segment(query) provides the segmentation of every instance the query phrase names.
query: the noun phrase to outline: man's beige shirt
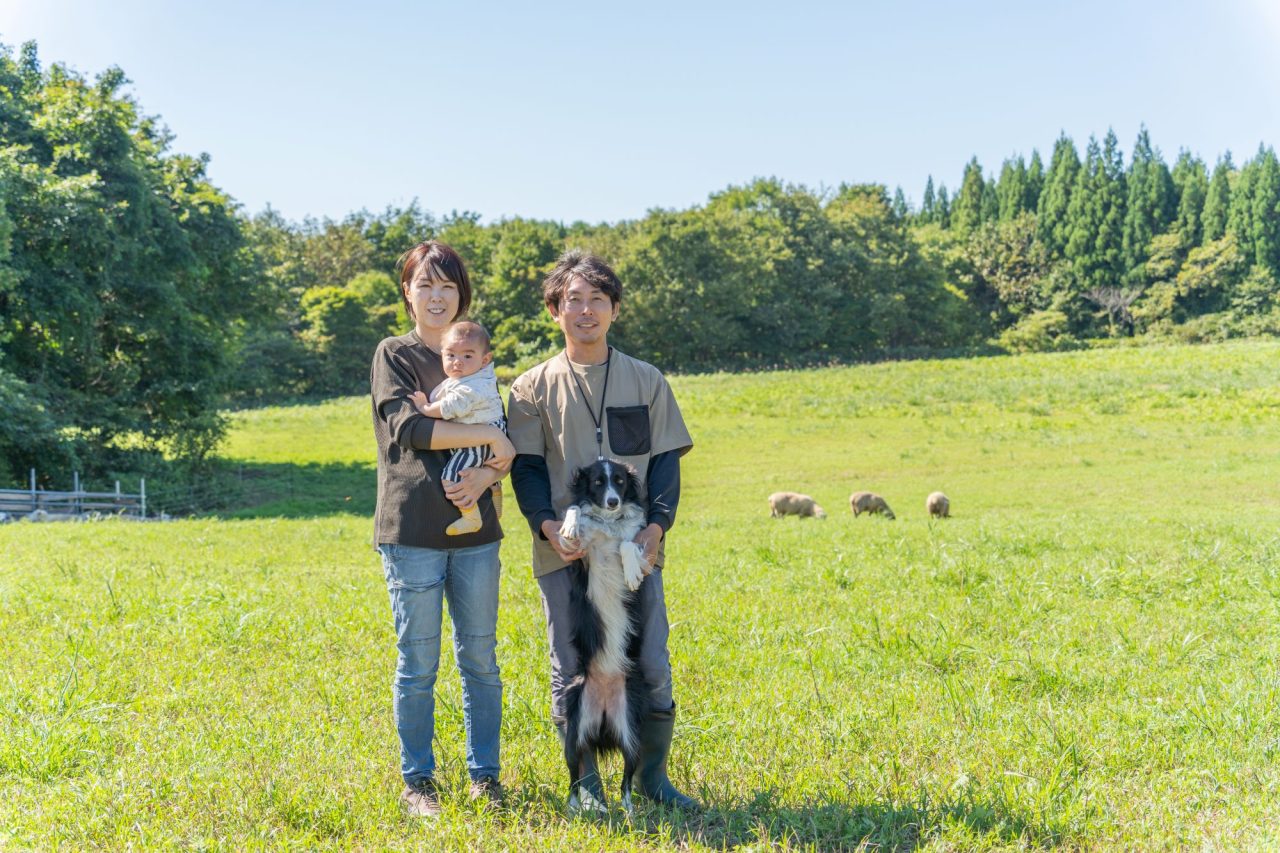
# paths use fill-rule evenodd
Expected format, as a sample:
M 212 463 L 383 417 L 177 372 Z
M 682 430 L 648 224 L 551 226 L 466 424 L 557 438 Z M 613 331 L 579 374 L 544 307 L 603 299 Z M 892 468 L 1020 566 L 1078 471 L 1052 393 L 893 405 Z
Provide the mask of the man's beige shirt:
M 608 384 L 605 390 L 606 365 L 573 365 L 563 352 L 522 374 L 511 387 L 508 409 L 508 433 L 517 453 L 543 456 L 550 478 L 552 504 L 561 519 L 571 502 L 569 482 L 575 470 L 596 460 L 598 454 L 623 461 L 634 467 L 642 483 L 642 497 L 648 498 L 645 481 L 650 458 L 669 451 L 688 452 L 693 443 L 668 382 L 654 366 L 613 349 L 608 369 Z M 533 539 L 533 567 L 535 576 L 545 575 L 566 565 L 549 543 L 535 533 Z M 601 421 L 603 444 L 598 451 L 593 414 L 601 414 L 601 393 L 606 393 Z M 660 545 L 656 566 L 664 565 L 664 548 Z

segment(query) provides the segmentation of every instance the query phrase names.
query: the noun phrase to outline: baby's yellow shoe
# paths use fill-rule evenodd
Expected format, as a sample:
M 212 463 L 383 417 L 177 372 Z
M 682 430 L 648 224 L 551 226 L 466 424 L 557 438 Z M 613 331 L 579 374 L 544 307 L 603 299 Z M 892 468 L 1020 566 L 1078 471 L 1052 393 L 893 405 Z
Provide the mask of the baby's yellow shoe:
M 473 505 L 461 511 L 461 517 L 450 524 L 446 529 L 446 534 L 452 536 L 463 535 L 478 532 L 482 527 L 482 520 L 477 506 Z

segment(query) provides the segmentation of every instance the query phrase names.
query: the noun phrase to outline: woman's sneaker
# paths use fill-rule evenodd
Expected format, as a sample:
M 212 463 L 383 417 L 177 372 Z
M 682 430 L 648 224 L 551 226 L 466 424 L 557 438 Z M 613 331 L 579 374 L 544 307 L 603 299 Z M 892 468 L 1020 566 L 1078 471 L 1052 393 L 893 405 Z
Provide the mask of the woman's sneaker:
M 480 801 L 483 806 L 501 806 L 503 793 L 501 785 L 494 777 L 486 776 L 471 782 L 469 790 L 469 796 L 472 801 Z
M 400 799 L 410 817 L 427 818 L 434 818 L 439 816 L 442 810 L 434 780 L 428 779 L 413 785 L 407 785 L 401 795 Z

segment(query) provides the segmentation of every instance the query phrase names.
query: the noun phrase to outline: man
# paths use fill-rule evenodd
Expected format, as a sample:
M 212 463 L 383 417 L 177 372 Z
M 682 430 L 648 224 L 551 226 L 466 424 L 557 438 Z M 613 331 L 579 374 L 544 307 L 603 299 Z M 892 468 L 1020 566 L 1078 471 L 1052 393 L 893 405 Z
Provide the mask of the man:
M 651 570 L 638 591 L 641 644 L 639 666 L 649 690 L 650 706 L 641 731 L 641 758 L 633 781 L 635 792 L 654 801 L 688 810 L 699 805 L 672 785 L 666 770 L 674 727 L 675 707 L 667 642 L 669 629 L 663 590 L 664 536 L 674 522 L 679 496 L 679 458 L 693 446 L 670 387 L 657 368 L 610 348 L 606 337 L 620 310 L 621 282 L 605 262 L 591 255 L 572 250 L 563 255 L 544 283 L 544 303 L 565 337 L 565 350 L 521 375 L 512 386 L 508 409 L 508 432 L 517 453 L 512 470 L 513 487 L 521 510 L 529 522 L 534 536 L 533 566 L 543 599 L 550 649 L 553 720 L 563 740 L 565 728 L 564 691 L 581 670 L 569 636 L 569 581 L 566 566 L 583 555 L 559 536 L 560 521 L 571 502 L 569 480 L 576 469 L 601 457 L 619 459 L 634 466 L 647 494 L 648 524 L 636 537 Z M 600 779 L 594 767 L 587 767 L 582 782 L 603 803 Z

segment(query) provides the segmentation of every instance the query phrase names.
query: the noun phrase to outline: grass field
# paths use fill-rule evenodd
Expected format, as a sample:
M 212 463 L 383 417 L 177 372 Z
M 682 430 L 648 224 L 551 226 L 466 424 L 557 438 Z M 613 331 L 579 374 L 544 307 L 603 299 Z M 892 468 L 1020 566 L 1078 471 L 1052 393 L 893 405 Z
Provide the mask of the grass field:
M 5 664 L 0 690 L 0 848 L 92 847 L 506 849 L 800 848 L 947 849 L 1275 849 L 1280 830 L 1280 342 L 1205 347 L 1121 349 L 1039 356 L 888 364 L 803 372 L 678 378 L 673 381 L 697 445 L 684 464 L 684 494 L 666 571 L 679 716 L 672 775 L 710 808 L 691 819 L 641 807 L 633 821 L 566 819 L 564 773 L 549 723 L 545 642 L 526 528 L 507 515 L 499 652 L 506 688 L 503 739 L 507 811 L 483 815 L 466 804 L 459 680 L 446 651 L 438 691 L 438 755 L 447 789 L 444 818 L 427 826 L 402 818 L 389 682 L 395 658 L 390 616 L 378 562 L 368 543 L 374 474 L 368 404 L 363 398 L 241 413 L 222 453 L 262 487 L 263 504 L 234 516 L 162 524 L 0 525 L 0 626 Z M 827 521 L 770 520 L 764 496 L 783 487 L 813 494 L 831 514 Z M 849 515 L 848 494 L 861 488 L 881 492 L 899 515 L 897 522 Z M 929 523 L 922 503 L 934 488 L 949 494 L 955 518 Z

